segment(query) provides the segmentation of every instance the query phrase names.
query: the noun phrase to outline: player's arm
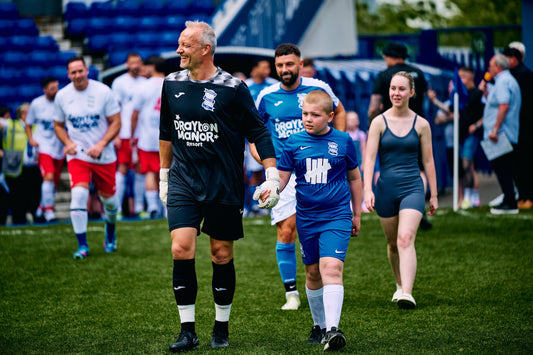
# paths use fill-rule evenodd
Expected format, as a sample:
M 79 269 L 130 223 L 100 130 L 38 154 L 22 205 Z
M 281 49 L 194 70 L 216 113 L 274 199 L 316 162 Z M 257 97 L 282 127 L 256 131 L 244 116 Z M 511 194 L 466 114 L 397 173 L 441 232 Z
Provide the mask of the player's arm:
M 422 163 L 424 167 L 424 171 L 427 178 L 428 183 L 430 190 L 431 195 L 430 196 L 429 205 L 430 211 L 429 209 L 428 215 L 433 215 L 436 211 L 438 207 L 436 170 L 435 169 L 432 146 L 431 130 L 429 124 L 426 120 L 421 120 L 420 140 L 422 159 Z
M 370 102 L 368 112 L 368 117 L 370 121 L 371 122 L 373 118 L 377 116 L 381 111 L 382 107 L 382 103 L 383 99 L 381 95 L 379 94 L 372 94 L 370 100 Z
M 285 188 L 288 183 L 292 173 L 291 171 L 279 170 L 280 182 L 280 193 Z
M 366 155 L 364 161 L 365 161 L 363 170 L 366 172 L 364 176 L 364 192 L 365 204 L 368 210 L 372 212 L 374 208 L 374 195 L 372 189 L 375 162 L 379 145 L 380 136 L 383 129 L 384 123 L 382 118 L 378 116 L 371 124 L 368 133 L 368 137 L 366 147 Z
M 65 128 L 65 124 L 64 122 L 54 121 L 54 131 L 59 140 L 63 143 L 64 147 L 64 153 L 70 155 L 74 155 L 76 154 L 76 150 L 77 144 L 71 140 Z
M 110 116 L 106 117 L 108 123 L 108 127 L 103 137 L 93 146 L 88 149 L 87 155 L 95 159 L 97 159 L 101 156 L 102 152 L 107 145 L 117 136 L 120 130 L 121 124 L 120 112 L 115 113 Z
M 358 167 L 347 171 L 347 178 L 351 195 L 351 201 L 353 213 L 351 236 L 358 236 L 361 227 L 360 220 L 362 210 L 361 206 L 362 196 L 362 183 L 360 171 Z
M 26 124 L 25 127 L 25 131 L 28 138 L 28 140 L 29 144 L 33 147 L 38 147 L 39 144 L 35 140 L 33 137 L 32 126 L 33 125 Z
M 337 106 L 334 111 L 335 115 L 332 122 L 334 128 L 341 131 L 345 132 L 346 130 L 346 112 L 342 103 L 340 100 Z
M 139 110 L 133 110 L 131 118 L 131 142 L 133 146 L 135 138 L 134 137 L 135 133 L 138 123 L 139 114 Z

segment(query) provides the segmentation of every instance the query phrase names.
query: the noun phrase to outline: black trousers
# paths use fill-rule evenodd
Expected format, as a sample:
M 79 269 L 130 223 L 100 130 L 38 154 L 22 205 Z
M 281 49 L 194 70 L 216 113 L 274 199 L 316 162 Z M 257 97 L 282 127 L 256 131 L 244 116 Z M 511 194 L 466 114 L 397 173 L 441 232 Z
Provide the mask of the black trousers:
M 516 201 L 514 189 L 514 183 L 516 171 L 516 163 L 515 159 L 516 151 L 516 145 L 513 144 L 513 151 L 500 157 L 491 161 L 492 166 L 496 175 L 497 179 L 503 194 L 504 194 L 504 200 L 503 202 L 515 208 L 517 203 Z

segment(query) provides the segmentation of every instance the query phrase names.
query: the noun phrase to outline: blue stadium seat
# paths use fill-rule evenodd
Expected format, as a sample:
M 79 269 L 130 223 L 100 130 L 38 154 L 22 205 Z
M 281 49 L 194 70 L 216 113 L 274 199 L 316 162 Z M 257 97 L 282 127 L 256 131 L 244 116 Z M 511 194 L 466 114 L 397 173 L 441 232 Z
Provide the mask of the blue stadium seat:
M 124 50 L 119 50 L 111 52 L 108 53 L 108 63 L 110 67 L 112 67 L 117 66 L 126 62 L 128 54 L 133 50 L 126 49 Z
M 186 19 L 184 16 L 178 15 L 174 15 L 170 16 L 167 16 L 162 19 L 161 24 L 161 29 L 165 31 L 175 31 L 175 33 L 180 33 L 185 27 L 185 23 Z
M 16 5 L 16 4 L 11 1 L 0 1 L 0 18 L 7 19 L 17 18 L 19 15 L 18 9 Z
M 88 37 L 88 43 L 87 47 L 89 51 L 94 52 L 98 52 L 103 51 L 106 49 L 109 42 L 109 38 L 110 36 L 106 34 L 95 34 Z
M 25 76 L 28 83 L 40 83 L 45 77 L 49 75 L 48 70 L 40 66 L 33 65 L 36 63 L 32 63 L 32 65 L 28 66 L 27 70 L 25 72 Z
M 76 36 L 84 36 L 87 28 L 88 26 L 89 20 L 85 18 L 74 18 L 69 20 L 68 19 L 67 28 L 66 30 L 69 35 Z
M 108 34 L 113 32 L 115 26 L 114 24 L 115 20 L 111 18 L 99 17 L 94 17 L 89 19 L 85 33 L 86 36 L 92 36 L 98 34 Z
M 139 32 L 154 31 L 158 30 L 161 26 L 162 20 L 160 17 L 150 16 L 146 16 L 141 18 L 139 22 L 139 26 L 138 30 Z
M 6 81 L 2 79 L 4 78 L 0 76 L 0 83 L 3 83 L 0 86 L 0 96 L 2 99 L 2 105 L 4 105 L 9 102 L 13 101 L 16 97 L 16 93 L 14 91 L 12 85 L 8 86 L 4 85 Z
M 108 36 L 109 41 L 106 47 L 107 52 L 125 49 L 130 48 L 133 43 L 133 36 L 131 33 L 123 32 L 114 32 Z
M 4 66 L 3 68 L 0 68 L 0 83 L 4 83 L 4 84 L 8 83 L 10 85 L 17 85 L 21 83 L 21 79 L 23 75 L 23 73 L 22 69 L 11 67 Z
M 159 35 L 159 44 L 164 47 L 167 47 L 172 46 L 176 49 L 178 45 L 179 32 L 177 31 L 167 31 L 165 32 L 161 32 Z
M 188 9 L 189 13 L 194 14 L 194 13 L 203 14 L 207 16 L 211 16 L 213 13 L 215 9 L 215 7 L 212 1 L 213 0 L 194 0 L 189 3 L 189 5 Z
M 51 52 L 44 50 L 34 50 L 28 54 L 28 59 L 32 66 L 41 67 L 47 67 L 52 66 L 57 64 L 56 59 L 57 57 L 55 52 Z
M 34 49 L 50 51 L 54 51 L 55 52 L 59 50 L 59 47 L 57 42 L 53 36 L 51 35 L 43 35 L 45 36 L 41 36 L 37 37 L 36 48 Z
M 35 98 L 43 94 L 42 89 L 40 85 L 40 83 L 36 84 L 32 84 L 28 82 L 27 81 L 26 85 L 21 85 L 16 88 L 17 100 L 23 102 L 30 102 Z
M 10 43 L 9 50 L 14 51 L 29 52 L 33 50 L 37 47 L 37 43 L 38 37 L 34 36 L 16 35 L 9 38 Z
M 129 15 L 134 16 L 141 15 L 140 11 L 140 5 L 138 0 L 121 0 L 116 3 L 116 11 L 118 15 Z M 182 1 L 177 1 L 180 2 Z
M 88 69 L 89 71 L 88 77 L 89 79 L 98 80 L 99 71 L 97 67 L 93 65 L 90 65 Z
M 165 8 L 166 7 L 165 11 L 168 16 L 178 15 L 185 16 L 189 15 L 189 2 L 187 1 L 168 1 L 167 0 Z
M 113 1 L 95 1 L 91 3 L 91 4 L 88 11 L 91 18 L 98 17 L 104 17 L 111 18 L 115 16 L 116 14 L 116 10 L 114 4 L 113 6 Z
M 67 84 L 71 81 L 68 77 L 68 73 L 66 65 L 62 65 L 58 66 L 50 67 L 48 71 L 48 75 L 49 75 L 56 78 L 60 84 L 65 85 Z
M 137 32 L 139 20 L 137 18 L 130 16 L 117 16 L 114 23 L 114 31 L 121 32 Z
M 15 28 L 14 24 L 17 20 L 9 19 L 0 19 L 0 36 L 4 37 L 8 37 L 14 35 L 15 33 Z
M 19 35 L 32 36 L 36 36 L 40 33 L 39 32 L 34 19 L 32 18 L 19 18 L 15 23 L 15 34 Z
M 140 13 L 144 15 L 149 15 L 162 16 L 166 15 L 166 13 L 165 2 L 161 0 L 145 0 L 141 3 L 140 8 Z
M 145 48 L 153 48 L 158 47 L 161 43 L 161 39 L 160 41 L 161 33 L 139 32 L 135 38 L 135 43 L 139 46 Z
M 3 60 L 5 65 L 9 67 L 15 68 L 19 68 L 21 69 L 26 67 L 27 61 L 27 54 L 23 52 L 17 51 L 9 51 L 4 53 L 3 54 Z
M 57 53 L 57 57 L 56 58 L 57 62 L 56 62 L 58 66 L 62 66 L 66 73 L 66 65 L 68 61 L 69 60 L 73 57 L 77 56 L 78 55 L 76 51 L 62 51 Z
M 71 21 L 72 19 L 76 19 L 85 18 L 88 14 L 88 10 L 86 5 L 84 2 L 70 1 L 66 4 L 66 6 L 64 16 L 65 20 L 67 21 Z

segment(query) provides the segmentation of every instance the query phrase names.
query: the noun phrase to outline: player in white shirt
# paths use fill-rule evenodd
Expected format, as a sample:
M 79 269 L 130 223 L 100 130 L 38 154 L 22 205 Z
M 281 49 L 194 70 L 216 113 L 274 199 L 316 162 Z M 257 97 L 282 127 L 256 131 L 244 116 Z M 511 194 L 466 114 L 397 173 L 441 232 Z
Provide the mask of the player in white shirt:
M 133 99 L 147 79 L 141 75 L 142 59 L 137 53 L 130 53 L 127 58 L 126 65 L 128 71 L 115 79 L 111 86 L 121 108 L 121 128 L 119 133 L 114 142 L 117 154 L 118 169 L 116 173 L 117 196 L 119 201 L 119 213 L 122 213 L 122 203 L 126 189 L 126 176 L 129 170 L 135 168 L 134 194 L 135 208 L 135 213 L 138 214 L 143 211 L 144 207 L 144 175 L 139 174 L 138 159 L 134 159 L 136 147 L 136 141 L 137 135 L 135 131 L 132 135 L 131 122 L 131 118 L 133 111 Z
M 160 168 L 159 147 L 159 132 L 161 100 L 161 92 L 165 75 L 164 70 L 165 66 L 165 62 L 163 58 L 156 56 L 145 59 L 144 67 L 149 78 L 142 86 L 133 101 L 133 113 L 131 119 L 132 134 L 138 128 L 138 141 L 137 145 L 140 168 L 140 173 L 145 176 L 145 184 L 146 190 L 145 195 L 147 203 L 147 211 L 151 219 L 157 218 L 162 207 L 159 198 L 159 172 Z
M 37 148 L 39 165 L 40 170 L 43 181 L 41 185 L 41 197 L 39 206 L 35 214 L 37 218 L 49 222 L 55 220 L 54 207 L 55 189 L 59 181 L 65 156 L 63 151 L 64 147 L 62 143 L 55 134 L 54 129 L 54 113 L 55 109 L 54 100 L 58 90 L 58 80 L 52 77 L 47 77 L 42 80 L 42 86 L 44 94 L 36 98 L 32 101 L 27 115 L 25 128 L 29 144 L 33 147 Z
M 116 162 L 116 155 L 112 142 L 120 129 L 120 108 L 111 89 L 102 83 L 88 79 L 88 70 L 83 57 L 72 57 L 67 64 L 69 78 L 72 82 L 57 93 L 55 100 L 56 108 L 54 120 L 55 133 L 65 146 L 64 150 L 67 156 L 67 164 L 70 178 L 71 194 L 70 212 L 73 228 L 79 243 L 79 247 L 72 257 L 76 259 L 84 259 L 90 254 L 86 236 L 88 219 L 87 208 L 90 181 L 93 181 L 104 207 L 106 223 L 104 250 L 113 253 L 116 249 L 116 241 L 115 224 L 118 205 L 115 182 Z

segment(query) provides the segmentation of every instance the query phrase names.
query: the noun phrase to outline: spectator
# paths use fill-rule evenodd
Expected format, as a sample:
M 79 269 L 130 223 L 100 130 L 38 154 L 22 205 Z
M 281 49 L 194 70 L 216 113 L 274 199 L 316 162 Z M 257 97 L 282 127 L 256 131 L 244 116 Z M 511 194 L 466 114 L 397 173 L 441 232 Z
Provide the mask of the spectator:
M 511 143 L 513 150 L 508 152 L 498 145 L 494 148 L 499 150 L 498 155 L 491 162 L 504 196 L 502 203 L 490 209 L 492 214 L 518 214 L 513 182 L 516 171 L 515 164 L 515 155 L 519 132 L 519 118 L 522 99 L 518 83 L 509 71 L 509 60 L 502 54 L 498 54 L 491 58 L 488 71 L 496 83 L 488 91 L 486 82 L 482 81 L 480 85 L 486 96 L 486 102 L 483 114 L 483 125 L 484 139 L 497 144 L 500 139 L 507 140 Z
M 533 72 L 523 64 L 523 51 L 525 54 L 525 47 L 522 52 L 516 48 L 509 47 L 504 50 L 503 54 L 508 58 L 510 66 L 510 72 L 519 84 L 522 97 L 522 102 L 520 111 L 519 128 L 519 136 L 515 154 L 516 164 L 516 184 L 519 195 L 519 199 L 517 205 L 519 209 L 533 209 L 533 171 L 529 164 L 524 164 L 524 162 L 530 161 L 533 154 L 533 141 L 531 138 L 533 135 L 533 101 L 527 98 L 533 98 Z
M 83 259 L 89 256 L 89 247 L 87 243 L 88 203 L 90 182 L 93 181 L 104 207 L 106 223 L 105 229 L 104 250 L 110 253 L 116 250 L 116 237 L 115 224 L 118 207 L 115 182 L 116 164 L 116 155 L 112 142 L 120 130 L 120 108 L 111 90 L 106 85 L 88 78 L 88 69 L 83 58 L 79 56 L 70 59 L 67 64 L 68 75 L 72 83 L 60 90 L 55 99 L 56 110 L 54 119 L 55 133 L 65 146 L 65 150 L 70 178 L 71 195 L 70 212 L 73 227 L 79 246 L 77 251 L 73 255 L 74 259 Z
M 40 171 L 43 179 L 41 186 L 41 199 L 35 215 L 37 220 L 50 222 L 55 220 L 54 203 L 56 187 L 60 180 L 63 164 L 65 156 L 63 151 L 64 147 L 60 140 L 56 136 L 54 130 L 54 100 L 58 90 L 58 81 L 52 77 L 47 77 L 41 82 L 44 94 L 35 99 L 31 102 L 26 121 L 26 133 L 28 137 L 29 144 L 37 150 Z

